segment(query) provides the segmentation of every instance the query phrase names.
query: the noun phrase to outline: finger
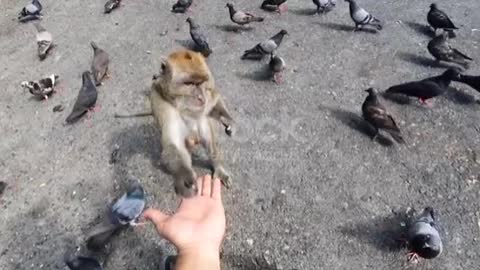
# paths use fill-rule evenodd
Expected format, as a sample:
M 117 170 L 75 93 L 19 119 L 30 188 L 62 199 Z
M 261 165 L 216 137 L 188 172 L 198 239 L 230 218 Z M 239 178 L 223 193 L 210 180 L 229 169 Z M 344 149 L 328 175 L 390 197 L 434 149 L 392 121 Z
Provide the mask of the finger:
M 211 197 L 211 192 L 212 188 L 211 187 L 212 183 L 211 179 L 211 175 L 205 175 L 203 178 L 202 195 L 203 196 Z
M 155 209 L 151 208 L 145 210 L 142 215 L 143 217 L 144 218 L 152 222 L 157 228 L 158 230 L 162 235 L 165 222 L 170 216 L 163 213 Z
M 213 181 L 213 187 L 211 195 L 212 198 L 216 200 L 221 200 L 221 182 L 219 178 L 215 178 Z

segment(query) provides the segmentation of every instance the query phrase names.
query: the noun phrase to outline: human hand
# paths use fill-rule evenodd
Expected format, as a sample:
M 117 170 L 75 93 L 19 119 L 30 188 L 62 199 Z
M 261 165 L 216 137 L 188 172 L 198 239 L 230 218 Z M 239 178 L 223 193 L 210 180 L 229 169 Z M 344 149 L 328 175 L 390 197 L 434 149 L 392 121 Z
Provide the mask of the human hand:
M 143 213 L 143 217 L 152 222 L 156 227 L 158 233 L 174 244 L 177 248 L 179 254 L 198 254 L 200 252 L 206 256 L 216 256 L 218 259 L 221 244 L 225 233 L 225 213 L 221 198 L 221 184 L 219 179 L 214 179 L 212 184 L 212 180 L 210 175 L 197 178 L 197 183 L 198 191 L 197 195 L 190 198 L 183 198 L 175 214 L 171 215 L 167 215 L 155 209 L 148 209 Z

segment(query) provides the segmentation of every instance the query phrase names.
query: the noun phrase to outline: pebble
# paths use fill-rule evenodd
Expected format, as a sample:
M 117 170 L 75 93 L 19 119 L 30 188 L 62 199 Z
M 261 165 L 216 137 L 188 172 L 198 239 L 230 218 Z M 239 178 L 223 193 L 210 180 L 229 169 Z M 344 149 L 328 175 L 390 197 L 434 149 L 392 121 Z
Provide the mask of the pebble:
M 280 193 L 282 194 L 286 194 L 286 190 L 282 189 Z
M 253 246 L 254 242 L 254 240 L 250 238 L 246 240 L 246 241 L 249 246 Z
M 149 50 L 146 51 L 147 54 L 151 54 L 151 51 Z

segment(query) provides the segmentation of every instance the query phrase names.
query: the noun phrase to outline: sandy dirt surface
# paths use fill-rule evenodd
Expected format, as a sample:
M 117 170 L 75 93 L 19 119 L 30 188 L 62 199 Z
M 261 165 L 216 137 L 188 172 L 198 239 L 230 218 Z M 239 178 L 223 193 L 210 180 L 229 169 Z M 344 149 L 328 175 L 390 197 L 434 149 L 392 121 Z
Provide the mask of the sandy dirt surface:
M 224 0 L 197 0 L 190 14 L 204 27 L 214 52 L 208 60 L 219 88 L 236 120 L 234 137 L 230 139 L 218 128 L 221 148 L 234 179 L 233 189 L 224 191 L 228 228 L 222 255 L 223 269 L 449 269 L 478 269 L 480 262 L 480 113 L 479 93 L 466 86 L 454 83 L 446 95 L 434 100 L 433 109 L 425 108 L 413 100 L 408 105 L 383 101 L 403 130 L 406 145 L 387 147 L 370 140 L 358 119 L 366 88 L 371 86 L 383 90 L 394 84 L 440 74 L 445 68 L 436 66 L 425 48 L 432 34 L 424 29 L 430 1 L 386 1 L 362 0 L 361 5 L 386 23 L 382 33 L 353 33 L 347 3 L 339 0 L 336 9 L 324 16 L 311 15 L 314 7 L 311 1 L 289 1 L 289 12 L 282 15 L 266 13 L 259 9 L 261 1 L 236 0 L 236 6 L 266 17 L 265 22 L 254 24 L 251 31 L 233 32 Z M 148 194 L 148 205 L 173 211 L 177 205 L 171 178 L 160 170 L 159 131 L 151 119 L 113 119 L 114 112 L 142 112 L 149 107 L 145 97 L 153 74 L 159 70 L 159 57 L 190 43 L 186 15 L 176 15 L 169 12 L 173 1 L 157 0 L 125 1 L 121 8 L 108 15 L 102 14 L 104 1 L 63 1 L 43 0 L 44 12 L 43 26 L 53 34 L 57 48 L 41 63 L 36 56 L 35 29 L 31 23 L 21 24 L 16 21 L 17 13 L 27 1 L 0 0 L 0 84 L 3 88 L 0 103 L 0 179 L 9 185 L 0 198 L 0 269 L 66 269 L 62 259 L 66 249 L 79 246 L 81 254 L 89 254 L 83 244 L 85 232 L 101 217 L 109 203 L 123 193 L 130 176 L 140 179 Z M 428 205 L 434 206 L 440 213 L 445 250 L 439 258 L 413 266 L 406 263 L 406 249 L 398 249 L 391 229 L 399 226 L 397 219 L 408 207 L 420 209 Z M 95 254 L 107 269 L 158 269 L 163 257 L 174 253 L 173 248 L 156 234 L 152 226 L 122 231 L 101 253 Z M 63 125 L 81 86 L 81 73 L 90 67 L 92 52 L 89 44 L 93 39 L 111 55 L 111 78 L 99 90 L 98 104 L 100 109 L 92 118 L 70 126 Z M 480 2 L 476 0 L 450 1 L 438 0 L 439 4 L 460 28 L 452 44 L 475 59 L 468 73 L 480 76 Z M 283 28 L 289 32 L 278 52 L 288 63 L 284 84 L 276 85 L 263 76 L 267 62 L 240 61 L 241 53 Z M 59 73 L 61 91 L 44 104 L 20 88 L 20 81 L 40 78 L 51 73 Z M 66 107 L 63 112 L 53 113 L 51 109 L 59 103 Z M 117 163 L 109 163 L 113 149 L 118 149 Z

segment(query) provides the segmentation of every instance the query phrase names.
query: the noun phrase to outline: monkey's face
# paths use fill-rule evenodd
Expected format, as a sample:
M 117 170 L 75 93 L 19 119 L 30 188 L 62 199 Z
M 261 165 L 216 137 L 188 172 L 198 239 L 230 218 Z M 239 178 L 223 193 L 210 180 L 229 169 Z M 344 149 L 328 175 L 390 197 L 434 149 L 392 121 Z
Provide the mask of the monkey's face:
M 206 113 L 207 110 L 212 99 L 212 91 L 208 88 L 206 83 L 199 84 L 185 84 L 182 86 L 180 86 L 182 94 L 176 98 L 176 104 L 178 109 L 182 111 L 196 115 Z

